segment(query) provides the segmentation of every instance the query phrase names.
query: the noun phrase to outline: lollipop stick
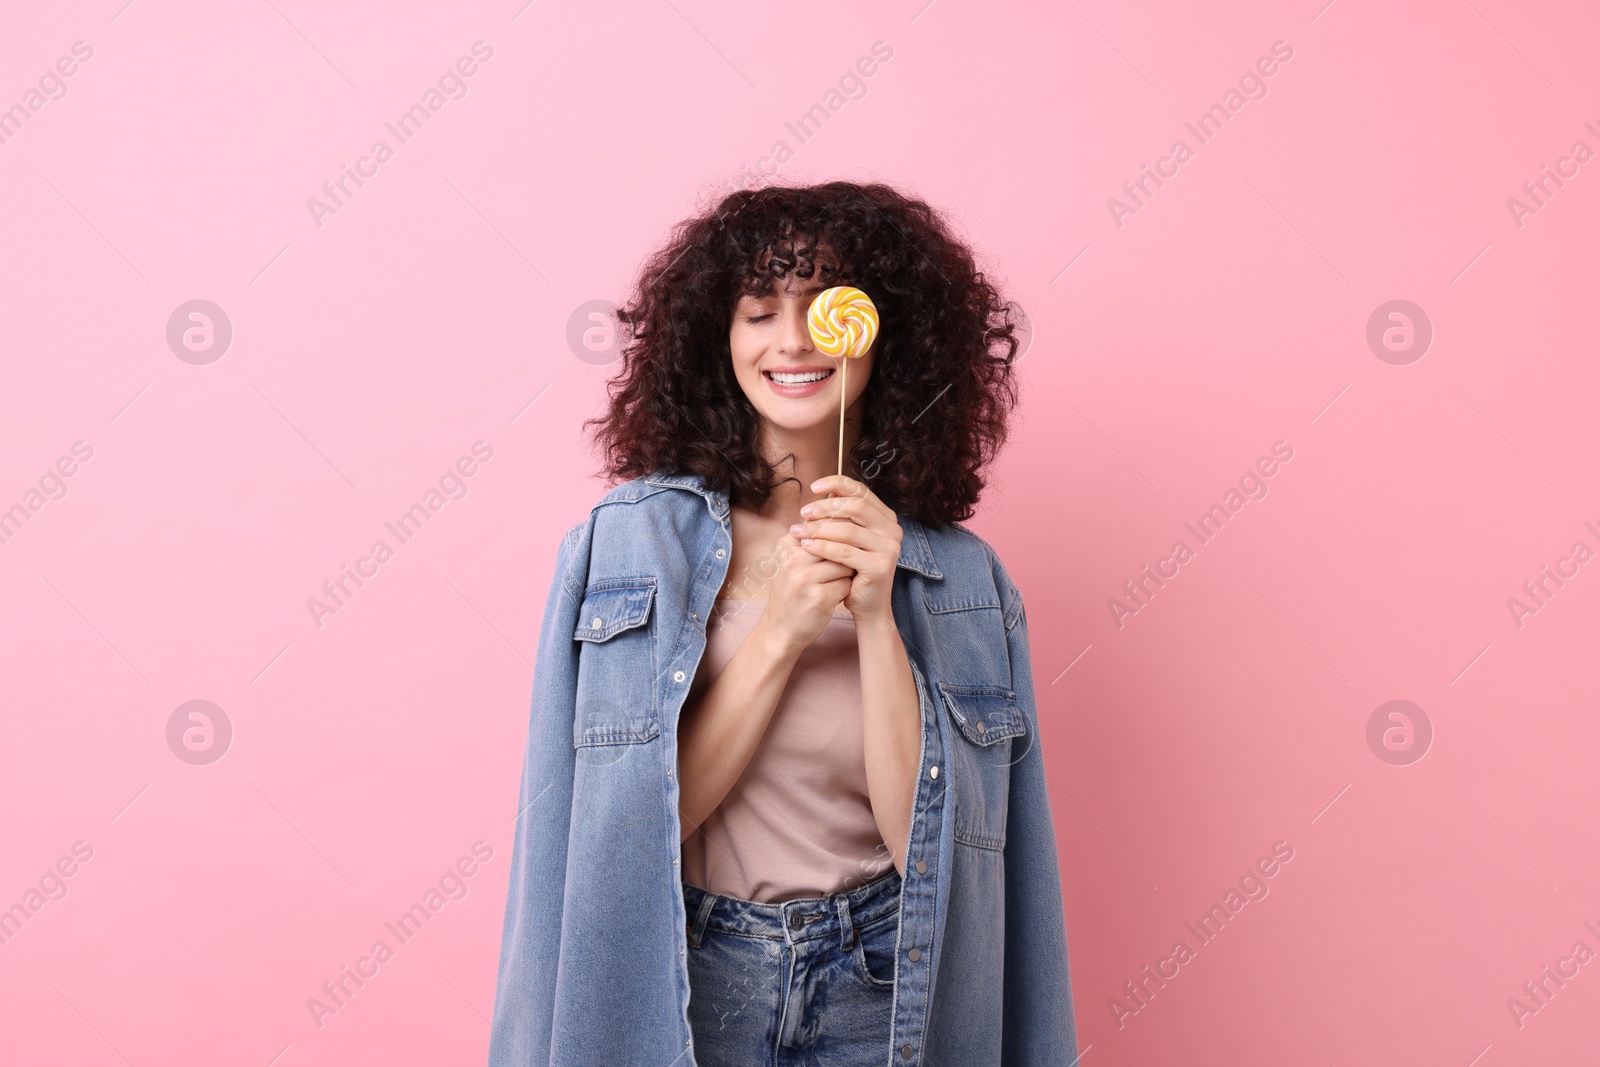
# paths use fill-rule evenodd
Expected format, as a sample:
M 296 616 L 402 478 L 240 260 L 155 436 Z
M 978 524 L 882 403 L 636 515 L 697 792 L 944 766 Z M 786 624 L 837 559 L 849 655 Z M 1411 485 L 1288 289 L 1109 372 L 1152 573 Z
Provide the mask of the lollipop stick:
M 845 387 L 847 383 L 847 371 L 850 360 L 848 357 L 841 359 L 841 394 L 839 444 L 839 465 L 838 474 L 842 476 L 843 443 L 845 406 Z

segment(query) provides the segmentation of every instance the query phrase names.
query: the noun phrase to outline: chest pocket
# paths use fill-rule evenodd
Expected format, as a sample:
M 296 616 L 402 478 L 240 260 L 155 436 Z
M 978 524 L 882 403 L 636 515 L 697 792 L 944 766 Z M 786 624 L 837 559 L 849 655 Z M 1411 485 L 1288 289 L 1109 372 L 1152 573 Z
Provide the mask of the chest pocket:
M 1010 765 L 1027 751 L 1026 723 L 1013 691 L 993 686 L 972 686 L 938 682 L 938 688 L 959 735 L 954 740 L 953 787 L 956 799 L 955 837 L 968 845 L 1003 850 L 1009 804 Z
M 659 722 L 656 710 L 656 628 L 651 618 L 657 584 L 653 576 L 606 578 L 588 584 L 572 638 L 582 644 L 579 660 L 573 740 L 575 747 L 643 743 L 659 735 Z

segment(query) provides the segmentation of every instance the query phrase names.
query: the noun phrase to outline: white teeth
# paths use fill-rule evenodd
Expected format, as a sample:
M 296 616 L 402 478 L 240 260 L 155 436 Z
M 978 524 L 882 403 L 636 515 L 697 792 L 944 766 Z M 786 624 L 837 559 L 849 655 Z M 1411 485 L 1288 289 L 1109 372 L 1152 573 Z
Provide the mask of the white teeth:
M 814 372 L 796 373 L 789 373 L 767 372 L 769 377 L 779 384 L 792 385 L 803 384 L 822 380 L 830 374 L 830 370 L 819 370 Z

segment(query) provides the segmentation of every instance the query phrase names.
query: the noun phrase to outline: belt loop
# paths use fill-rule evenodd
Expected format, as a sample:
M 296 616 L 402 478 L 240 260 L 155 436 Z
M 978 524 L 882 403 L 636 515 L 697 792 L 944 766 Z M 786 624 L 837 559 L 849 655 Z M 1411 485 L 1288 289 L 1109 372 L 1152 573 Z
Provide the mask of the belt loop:
M 847 952 L 853 950 L 855 931 L 852 921 L 847 893 L 841 893 L 836 897 L 841 929 L 841 949 Z
M 704 932 L 717 895 L 706 890 L 703 894 L 703 899 L 688 939 L 689 946 L 696 949 L 700 948 Z

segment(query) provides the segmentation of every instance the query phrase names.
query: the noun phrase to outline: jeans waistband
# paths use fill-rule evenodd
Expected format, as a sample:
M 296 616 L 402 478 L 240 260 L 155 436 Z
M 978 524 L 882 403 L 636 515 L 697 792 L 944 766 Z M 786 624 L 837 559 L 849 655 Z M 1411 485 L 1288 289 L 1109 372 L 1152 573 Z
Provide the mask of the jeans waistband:
M 898 911 L 902 878 L 892 865 L 884 874 L 857 889 L 824 897 L 799 898 L 777 903 L 762 903 L 714 893 L 688 883 L 683 883 L 690 946 L 698 948 L 707 929 L 743 936 L 760 937 L 793 943 L 819 938 L 833 938 L 846 950 L 853 948 L 856 930 Z

